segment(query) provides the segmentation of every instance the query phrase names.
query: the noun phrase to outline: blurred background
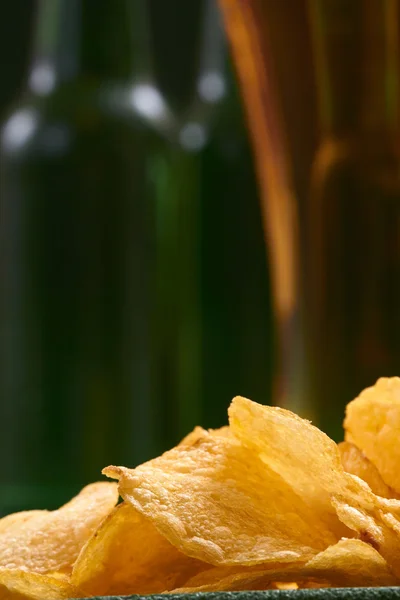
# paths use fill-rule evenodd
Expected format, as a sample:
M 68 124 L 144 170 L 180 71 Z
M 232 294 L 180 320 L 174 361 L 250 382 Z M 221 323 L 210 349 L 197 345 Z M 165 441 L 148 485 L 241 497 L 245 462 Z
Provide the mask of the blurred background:
M 34 17 L 35 4 L 34 0 L 29 0 L 25 2 L 22 0 L 18 0 L 11 6 L 5 6 L 1 8 L 1 48 L 3 55 L 9 54 L 8 60 L 2 62 L 1 93 L 0 100 L 1 114 L 3 121 L 12 103 L 23 89 L 24 79 L 27 73 L 31 49 L 32 33 L 32 25 Z M 14 47 L 13 52 L 9 52 L 11 45 Z
M 21 0 L 0 9 L 2 60 L 0 81 L 3 142 L 1 161 L 1 274 L 0 453 L 8 457 L 1 476 L 0 513 L 38 506 L 56 507 L 88 481 L 98 479 L 105 464 L 137 464 L 173 446 L 197 424 L 214 428 L 226 424 L 228 404 L 239 393 L 264 403 L 270 402 L 273 352 L 269 282 L 257 184 L 244 116 L 217 6 L 207 0 L 129 0 Z
M 339 442 L 345 404 L 381 376 L 393 376 L 400 372 L 400 193 L 399 146 L 400 0 L 109 0 L 16 0 L 0 7 L 0 114 L 2 122 L 0 164 L 0 452 L 3 458 L 0 485 L 0 515 L 30 507 L 56 508 L 109 464 L 137 465 L 174 445 L 196 425 L 215 428 L 226 423 L 226 410 L 233 396 L 241 394 L 261 403 L 287 407 L 312 421 Z

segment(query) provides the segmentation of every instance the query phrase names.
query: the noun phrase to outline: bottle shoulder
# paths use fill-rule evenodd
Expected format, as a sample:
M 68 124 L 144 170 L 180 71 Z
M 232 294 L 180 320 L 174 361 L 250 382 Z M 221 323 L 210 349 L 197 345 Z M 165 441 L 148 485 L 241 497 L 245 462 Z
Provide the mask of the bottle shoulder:
M 12 158 L 25 157 L 30 154 L 41 155 L 62 153 L 73 149 L 76 144 L 89 146 L 104 147 L 111 151 L 114 146 L 120 144 L 140 145 L 155 141 L 156 136 L 154 130 L 129 103 L 128 90 L 121 86 L 94 85 L 89 83 L 76 82 L 75 84 L 60 86 L 45 95 L 35 94 L 28 92 L 13 106 L 1 129 L 1 155 Z
M 237 128 L 238 120 L 232 113 L 232 100 L 228 94 L 211 103 L 197 98 L 191 110 L 181 114 L 174 112 L 158 86 L 149 80 L 141 80 L 119 84 L 77 80 L 54 88 L 43 93 L 26 93 L 10 113 L 1 130 L 1 156 L 13 160 L 23 160 L 27 157 L 58 156 L 77 147 L 119 154 L 126 148 L 131 153 L 136 149 L 143 154 L 152 149 L 182 152 L 196 157 L 213 142 L 217 142 L 221 137 L 221 143 L 226 145 L 226 154 L 235 153 L 234 147 L 245 134 Z

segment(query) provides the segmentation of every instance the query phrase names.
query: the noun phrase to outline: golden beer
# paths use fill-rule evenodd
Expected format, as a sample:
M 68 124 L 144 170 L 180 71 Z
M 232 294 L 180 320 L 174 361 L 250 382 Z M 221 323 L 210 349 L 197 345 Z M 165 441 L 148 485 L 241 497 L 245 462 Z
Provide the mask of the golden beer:
M 400 375 L 400 180 L 399 157 L 399 62 L 400 0 L 220 0 L 245 103 L 263 201 L 263 215 L 273 280 L 276 332 L 279 350 L 274 401 L 309 417 L 333 437 L 338 438 L 345 404 L 381 376 Z

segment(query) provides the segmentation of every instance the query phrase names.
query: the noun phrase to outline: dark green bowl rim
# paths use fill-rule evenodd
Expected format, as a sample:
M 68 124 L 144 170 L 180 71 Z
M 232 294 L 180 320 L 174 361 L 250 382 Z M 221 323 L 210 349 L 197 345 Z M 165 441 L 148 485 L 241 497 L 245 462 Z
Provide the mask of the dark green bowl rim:
M 92 598 L 92 600 L 203 600 L 316 600 L 400 600 L 400 587 L 384 587 L 382 588 L 332 588 L 289 590 L 246 591 L 236 592 L 203 592 L 183 594 L 171 594 L 140 596 L 141 595 L 121 596 L 110 596 L 98 598 Z

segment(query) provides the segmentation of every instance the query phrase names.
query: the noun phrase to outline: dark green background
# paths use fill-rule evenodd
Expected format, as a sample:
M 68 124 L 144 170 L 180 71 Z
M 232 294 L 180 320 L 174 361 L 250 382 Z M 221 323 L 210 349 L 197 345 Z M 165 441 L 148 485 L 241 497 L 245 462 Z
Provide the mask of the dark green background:
M 173 446 L 197 424 L 215 428 L 227 423 L 227 408 L 233 396 L 244 395 L 264 404 L 271 400 L 272 338 L 269 284 L 257 186 L 243 112 L 232 72 L 227 75 L 229 91 L 221 106 L 211 107 L 213 118 L 209 143 L 198 154 L 185 153 L 142 124 L 131 132 L 98 114 L 89 101 L 86 114 L 82 78 L 44 98 L 24 101 L 38 109 L 44 122 L 64 123 L 73 129 L 77 143 L 68 156 L 45 159 L 36 151 L 12 167 L 12 179 L 19 194 L 3 194 L 11 208 L 24 215 L 26 225 L 21 263 L 14 269 L 14 252 L 9 253 L 8 271 L 30 273 L 24 282 L 24 293 L 7 304 L 23 306 L 13 322 L 21 332 L 25 354 L 8 356 L 13 392 L 5 394 L 0 383 L 0 454 L 10 454 L 0 482 L 0 514 L 31 508 L 55 508 L 91 480 L 99 478 L 101 468 L 111 463 L 133 466 Z M 132 238 L 139 252 L 127 252 L 143 263 L 148 259 L 146 244 L 156 242 L 155 259 L 147 271 L 159 284 L 155 311 L 146 324 L 153 330 L 154 349 L 148 353 L 152 361 L 154 391 L 151 409 L 135 387 L 136 405 L 123 387 L 122 368 L 127 380 L 137 372 L 131 357 L 140 357 L 143 345 L 129 337 L 129 348 L 118 342 L 131 314 L 145 315 L 139 282 L 138 297 L 126 310 L 119 271 L 118 250 Z M 158 82 L 176 112 L 189 103 L 196 83 L 196 36 L 189 36 L 169 7 L 180 4 L 175 1 L 151 0 L 159 19 L 154 21 Z M 0 8 L 2 66 L 1 116 L 8 114 L 21 92 L 31 54 L 33 1 L 20 1 Z M 130 192 L 124 183 L 121 156 L 138 171 L 132 199 L 139 205 L 142 198 L 154 205 L 163 231 L 156 240 L 139 226 L 131 234 L 123 224 L 141 222 L 131 216 L 124 200 Z M 84 42 L 96 57 L 104 48 L 97 23 Z M 192 320 L 194 334 L 185 337 L 184 352 L 175 343 L 184 319 Z M 91 379 L 97 384 L 82 396 L 71 391 L 78 372 L 78 381 Z M 193 30 L 198 3 L 183 3 L 188 31 Z M 144 193 L 146 162 L 153 171 L 149 179 L 159 191 Z M 136 409 L 148 412 L 149 428 L 143 427 Z M 99 188 L 86 185 L 104 175 Z M 40 331 L 40 343 L 32 339 L 31 331 Z M 35 366 L 37 355 L 42 357 L 39 370 Z M 122 224 L 109 227 L 112 218 Z M 2 356 L 10 355 L 5 343 Z M 192 372 L 200 384 L 190 381 Z M 107 236 L 110 252 L 102 241 Z M 101 1 L 104 10 L 112 5 Z M 98 6 L 87 0 L 86 6 Z M 0 284 L 7 286 L 7 277 Z

